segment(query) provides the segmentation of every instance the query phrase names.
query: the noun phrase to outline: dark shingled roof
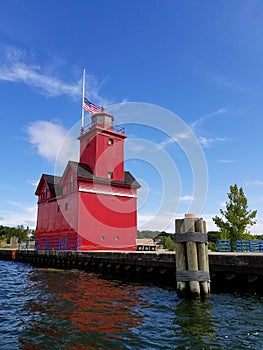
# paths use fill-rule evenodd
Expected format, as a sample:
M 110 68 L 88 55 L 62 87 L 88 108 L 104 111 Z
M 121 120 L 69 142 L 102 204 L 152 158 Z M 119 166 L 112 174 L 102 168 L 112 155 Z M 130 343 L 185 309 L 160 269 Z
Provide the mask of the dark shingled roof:
M 97 177 L 94 176 L 89 166 L 85 164 L 72 161 L 69 161 L 68 165 L 72 167 L 75 171 L 77 173 L 77 177 L 81 179 L 93 179 L 106 182 L 110 182 L 114 184 L 121 184 L 139 188 L 141 186 L 132 175 L 130 172 L 126 171 L 124 173 L 124 181 L 118 180 L 113 180 Z M 47 174 L 43 174 L 41 178 L 45 178 L 48 185 L 50 191 L 53 196 L 56 197 L 62 194 L 62 188 L 61 184 L 62 176 L 56 176 Z M 38 195 L 38 191 L 40 183 L 40 181 L 35 194 Z
M 62 177 L 58 176 L 46 175 L 45 173 L 45 177 L 49 187 L 50 192 L 56 196 L 61 195 L 62 193 L 62 187 L 60 186 L 60 182 Z
M 35 194 L 38 195 L 41 182 L 42 179 L 46 179 L 45 180 L 48 186 L 50 193 L 51 191 L 52 196 L 56 196 L 55 197 L 61 194 L 62 194 L 62 188 L 60 185 L 61 177 L 47 174 L 42 174 L 42 175 L 37 188 Z
M 60 186 L 60 182 L 62 177 L 58 176 L 51 175 L 45 174 L 42 175 L 45 177 L 45 178 L 48 185 L 50 191 L 55 197 L 61 195 L 62 193 L 62 187 Z
M 130 172 L 126 171 L 124 173 L 124 181 L 118 180 L 111 180 L 103 178 L 95 177 L 92 172 L 89 166 L 85 164 L 71 161 L 69 161 L 69 165 L 71 165 L 76 172 L 78 177 L 78 178 L 87 179 L 92 179 L 104 181 L 113 183 L 120 184 L 128 185 L 134 187 L 140 187 L 140 185 L 132 175 Z

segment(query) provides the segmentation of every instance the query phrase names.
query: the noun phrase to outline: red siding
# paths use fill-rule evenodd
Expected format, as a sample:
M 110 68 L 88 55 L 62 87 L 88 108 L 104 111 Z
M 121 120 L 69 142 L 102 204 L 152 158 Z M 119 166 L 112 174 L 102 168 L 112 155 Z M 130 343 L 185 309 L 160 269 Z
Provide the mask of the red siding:
M 88 164 L 95 176 L 100 177 L 107 178 L 109 172 L 113 172 L 113 179 L 124 181 L 124 140 L 127 135 L 110 132 L 109 130 L 103 130 L 99 128 L 95 128 L 80 137 L 80 163 Z M 109 140 L 113 140 L 113 144 L 110 144 Z
M 81 192 L 79 195 L 79 234 L 84 238 L 83 243 L 83 249 L 93 249 L 91 248 L 104 249 L 135 250 L 137 234 L 136 198 L 127 198 L 108 195 L 100 195 L 93 193 L 87 193 Z M 125 210 L 123 210 L 123 204 L 125 204 Z

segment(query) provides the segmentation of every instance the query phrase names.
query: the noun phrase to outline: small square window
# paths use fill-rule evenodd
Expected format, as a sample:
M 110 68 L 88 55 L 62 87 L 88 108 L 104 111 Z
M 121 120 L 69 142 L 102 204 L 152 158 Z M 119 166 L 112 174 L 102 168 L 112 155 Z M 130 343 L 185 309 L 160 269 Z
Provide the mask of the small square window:
M 110 138 L 108 140 L 108 145 L 113 145 L 113 140 L 114 139 Z
M 58 205 L 57 210 L 57 212 L 61 212 L 61 208 L 60 205 Z
M 65 203 L 65 210 L 68 210 L 68 205 L 69 207 L 68 203 Z
M 113 172 L 108 172 L 108 179 L 112 179 L 113 177 Z
M 100 239 L 102 242 L 104 240 L 104 236 L 101 236 Z

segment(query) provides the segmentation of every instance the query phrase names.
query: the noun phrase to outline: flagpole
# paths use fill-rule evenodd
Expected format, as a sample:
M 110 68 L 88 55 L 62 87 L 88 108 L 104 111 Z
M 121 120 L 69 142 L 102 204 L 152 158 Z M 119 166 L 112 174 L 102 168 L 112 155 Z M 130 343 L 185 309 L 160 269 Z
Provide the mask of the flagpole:
M 84 131 L 84 107 L 83 109 L 84 105 L 85 85 L 85 67 L 83 70 L 83 74 L 82 89 L 82 116 L 81 129 L 83 133 Z

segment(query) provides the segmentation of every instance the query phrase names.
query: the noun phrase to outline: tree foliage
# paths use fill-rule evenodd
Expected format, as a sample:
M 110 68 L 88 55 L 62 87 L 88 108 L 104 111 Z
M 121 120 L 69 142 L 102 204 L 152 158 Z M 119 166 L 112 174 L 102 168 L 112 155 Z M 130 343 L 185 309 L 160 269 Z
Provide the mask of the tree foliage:
M 0 238 L 5 239 L 7 242 L 8 243 L 10 242 L 10 238 L 16 236 L 14 237 L 18 237 L 19 241 L 23 241 L 28 239 L 29 237 L 29 233 L 33 233 L 33 231 L 28 228 L 26 228 L 22 225 L 18 225 L 17 227 L 9 227 L 1 225 L 0 226 Z
M 174 251 L 175 249 L 175 245 L 174 241 L 170 235 L 168 236 L 162 236 L 161 241 L 160 243 L 162 244 L 164 249 L 166 249 L 170 251 Z
M 158 231 L 145 230 L 141 231 L 138 231 L 138 238 L 149 238 L 154 240 L 163 246 L 163 248 L 169 250 L 169 251 L 173 251 L 175 250 L 174 235 L 175 234 L 168 233 L 164 231 Z
M 220 239 L 230 239 L 231 243 L 231 249 L 234 250 L 235 246 L 235 241 L 239 239 L 247 239 L 249 234 L 248 227 L 255 224 L 256 220 L 257 210 L 252 211 L 248 210 L 248 206 L 247 199 L 241 186 L 239 189 L 236 183 L 234 186 L 230 186 L 230 192 L 228 193 L 228 197 L 229 201 L 226 202 L 226 210 L 220 210 L 221 217 L 217 216 L 214 217 L 213 220 L 220 230 Z
M 160 233 L 160 231 L 142 230 L 144 231 L 138 231 L 138 238 L 146 238 L 153 239 L 157 237 Z

